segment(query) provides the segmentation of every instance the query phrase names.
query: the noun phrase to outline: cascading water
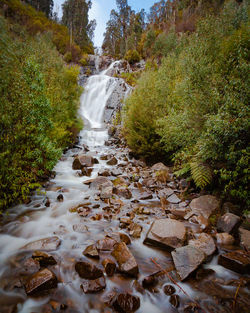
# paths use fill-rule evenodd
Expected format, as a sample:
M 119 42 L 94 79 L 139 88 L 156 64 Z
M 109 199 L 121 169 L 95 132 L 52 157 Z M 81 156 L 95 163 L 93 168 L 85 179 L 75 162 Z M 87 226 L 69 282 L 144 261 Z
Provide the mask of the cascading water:
M 171 255 L 167 252 L 143 245 L 143 240 L 152 221 L 156 218 L 166 218 L 165 210 L 163 210 L 156 191 L 152 191 L 149 198 L 150 189 L 145 188 L 142 177 L 136 182 L 139 166 L 132 161 L 128 162 L 128 151 L 124 148 L 103 145 L 108 136 L 103 119 L 105 107 L 110 96 L 116 87 L 118 80 L 107 75 L 119 62 L 114 62 L 107 70 L 88 79 L 85 86 L 85 90 L 81 98 L 81 104 L 79 112 L 84 121 L 84 128 L 80 134 L 80 145 L 87 145 L 90 151 L 86 153 L 98 159 L 89 178 L 78 171 L 71 169 L 75 154 L 82 153 L 79 149 L 72 149 L 66 152 L 55 167 L 56 176 L 47 183 L 45 187 L 34 195 L 31 202 L 11 208 L 0 225 L 0 312 L 33 313 L 31 312 L 100 313 L 111 312 L 111 308 L 106 304 L 111 294 L 118 292 L 128 292 L 140 298 L 140 307 L 137 313 L 175 313 L 180 300 L 179 312 L 210 312 L 205 310 L 192 311 L 184 310 L 185 306 L 189 304 L 191 298 L 204 304 L 209 303 L 212 312 L 232 312 L 224 309 L 224 301 L 221 305 L 214 301 L 213 293 L 208 297 L 206 292 L 199 290 L 195 283 L 178 283 L 189 296 L 188 298 L 177 286 L 174 298 L 170 298 L 163 291 L 166 284 L 172 284 L 167 277 L 160 277 L 156 288 L 148 289 L 142 288 L 141 283 L 143 277 L 156 272 L 160 269 L 150 260 L 155 257 L 161 266 L 171 271 L 173 267 Z M 100 260 L 98 261 L 84 257 L 82 253 L 85 248 L 113 232 L 121 232 L 119 218 L 127 218 L 133 216 L 133 223 L 142 228 L 141 238 L 133 239 L 129 248 L 138 263 L 140 274 L 138 281 L 133 278 L 126 278 L 118 273 L 111 277 L 106 277 L 106 287 L 103 292 L 95 294 L 84 294 L 80 287 L 83 281 L 75 270 L 75 262 L 82 259 L 89 262 L 94 263 L 100 267 L 103 259 L 107 257 L 107 251 L 100 252 Z M 58 278 L 58 287 L 35 298 L 26 295 L 23 286 L 30 275 L 37 271 L 31 258 L 33 251 L 32 247 L 27 248 L 26 245 L 45 238 L 53 238 L 56 236 L 61 245 L 49 251 L 44 247 L 45 251 L 53 256 L 58 261 L 56 265 L 47 266 Z M 86 181 L 95 178 L 104 170 L 108 173 L 110 180 L 115 180 L 117 175 L 130 185 L 130 189 L 133 198 L 129 199 L 115 195 L 107 201 L 100 198 L 97 190 L 90 189 Z M 219 266 L 216 255 L 211 262 L 204 266 L 210 278 L 219 281 L 227 280 L 231 281 L 239 279 L 239 275 Z M 110 167 L 102 156 L 107 157 L 116 155 L 119 164 Z M 223 296 L 230 292 L 229 299 L 233 299 L 237 286 L 232 290 L 231 286 L 224 289 L 218 289 Z M 139 173 L 143 177 L 145 168 L 141 167 Z M 63 202 L 58 200 L 58 195 L 63 195 Z M 242 301 L 247 301 L 248 297 L 246 293 Z M 142 211 L 146 208 L 145 214 L 137 213 Z M 79 207 L 84 211 L 78 211 Z

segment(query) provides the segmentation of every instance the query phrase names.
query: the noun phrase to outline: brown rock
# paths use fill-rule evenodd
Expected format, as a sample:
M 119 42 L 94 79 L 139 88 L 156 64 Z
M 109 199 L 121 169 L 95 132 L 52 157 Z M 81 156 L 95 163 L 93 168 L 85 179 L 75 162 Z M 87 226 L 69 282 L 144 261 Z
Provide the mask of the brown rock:
M 132 313 L 138 310 L 140 306 L 140 298 L 136 296 L 134 296 L 128 293 L 119 293 L 114 299 L 112 304 L 114 308 L 117 312 L 124 313 Z
M 171 252 L 176 270 L 180 277 L 181 281 L 188 277 L 190 274 L 198 268 L 200 264 L 202 264 L 205 259 L 206 256 L 204 252 L 197 248 L 193 246 L 189 245 L 182 247 L 176 249 L 176 250 Z
M 107 275 L 107 276 L 111 276 L 109 277 L 113 276 L 114 273 L 116 269 L 116 265 L 112 260 L 108 259 L 104 259 L 102 262 L 102 264 Z
M 86 225 L 82 224 L 76 224 L 74 226 L 73 224 L 73 229 L 75 232 L 82 233 L 86 233 L 84 232 L 88 231 L 88 229 Z
M 137 277 L 138 272 L 139 272 L 137 263 L 134 257 L 124 242 L 120 242 L 122 243 L 117 243 L 114 247 L 114 249 L 112 253 L 112 255 L 116 260 L 118 264 L 118 267 L 119 271 L 120 271 L 131 276 Z
M 32 274 L 38 272 L 40 268 L 40 265 L 38 261 L 33 259 L 34 258 L 30 258 L 26 259 L 23 265 L 22 270 L 25 274 Z
M 56 250 L 59 246 L 61 242 L 61 241 L 57 236 L 53 236 L 53 237 L 44 238 L 30 243 L 21 248 L 21 249 L 28 250 L 40 250 L 51 251 Z
M 241 222 L 241 221 L 240 217 L 231 213 L 226 213 L 218 219 L 217 226 L 217 230 L 222 232 L 229 233 L 235 233 L 239 227 Z
M 59 194 L 57 197 L 57 201 L 59 202 L 63 202 L 64 198 L 62 194 Z
M 109 165 L 113 166 L 117 164 L 118 162 L 116 158 L 114 157 L 111 158 L 111 159 L 107 161 L 107 165 Z
M 129 236 L 124 233 L 120 232 L 116 232 L 112 233 L 106 236 L 110 238 L 111 238 L 117 242 L 123 242 L 127 245 L 131 244 L 131 240 Z
M 131 223 L 129 227 L 130 235 L 134 238 L 140 238 L 142 230 L 143 230 L 142 226 L 138 225 L 140 224 L 133 223 L 132 224 Z
M 114 246 L 117 242 L 117 241 L 111 238 L 106 237 L 103 239 L 99 240 L 96 242 L 96 246 L 97 250 L 104 251 L 112 251 L 114 247 Z
M 169 301 L 173 307 L 178 308 L 179 306 L 179 296 L 177 295 L 171 295 Z
M 80 277 L 85 279 L 94 280 L 103 276 L 103 273 L 101 269 L 97 268 L 94 264 L 82 261 L 83 262 L 77 262 L 75 265 L 75 269 L 77 273 L 78 273 Z
M 101 291 L 106 288 L 106 283 L 105 278 L 104 276 L 93 280 L 86 280 L 82 283 L 81 287 L 84 293 L 96 293 Z
M 180 222 L 175 220 L 169 219 L 158 219 L 160 220 L 155 220 L 152 224 L 148 232 L 144 241 L 144 244 L 148 244 L 158 246 L 162 248 L 169 249 L 180 247 L 185 244 L 186 233 L 186 229 L 183 223 Z
M 209 235 L 205 233 L 201 233 L 200 235 L 197 235 L 198 238 L 194 240 L 189 240 L 188 244 L 195 247 L 200 249 L 202 251 L 208 256 L 212 255 L 215 252 L 216 248 L 213 238 Z
M 171 285 L 165 285 L 163 289 L 165 294 L 167 295 L 171 295 L 175 293 L 176 291 L 175 287 L 174 287 Z
M 92 173 L 93 169 L 94 168 L 83 167 L 81 170 L 83 176 L 87 176 L 90 177 Z
M 156 286 L 158 282 L 158 280 L 157 275 L 153 274 L 150 275 L 144 278 L 142 282 L 142 286 L 145 288 L 151 288 Z
M 158 193 L 158 197 L 159 199 L 164 198 L 170 197 L 170 196 L 174 194 L 174 190 L 170 188 L 163 188 L 165 189 L 161 189 Z
M 219 264 L 226 268 L 241 274 L 248 274 L 250 270 L 250 253 L 240 250 L 236 251 L 233 251 L 219 256 L 218 263 Z
M 209 195 L 204 195 L 206 196 L 202 196 L 191 201 L 190 206 L 191 209 L 194 214 L 203 216 L 204 217 L 208 219 L 215 211 L 219 209 L 220 204 L 216 197 Z
M 41 251 L 36 251 L 32 254 L 32 258 L 40 263 L 41 266 L 56 265 L 57 263 L 53 256 Z
M 119 187 L 121 188 L 114 188 L 113 192 L 120 197 L 122 197 L 126 199 L 130 199 L 132 198 L 132 194 L 130 190 L 128 188 L 124 187 Z
M 72 167 L 75 170 L 80 170 L 84 167 L 92 167 L 94 163 L 94 161 L 93 157 L 92 157 L 88 155 L 80 155 L 76 157 L 75 158 L 73 162 Z
M 25 290 L 27 294 L 28 295 L 32 295 L 42 291 L 48 290 L 57 287 L 57 279 L 54 273 L 47 269 L 44 269 L 32 275 L 28 280 L 25 285 Z
M 97 249 L 95 245 L 90 245 L 83 251 L 83 255 L 87 256 L 87 257 L 99 259 L 99 254 Z
M 167 201 L 173 204 L 177 204 L 181 202 L 181 198 L 180 200 L 175 194 L 173 194 L 167 198 Z
M 169 171 L 169 168 L 164 165 L 164 164 L 160 162 L 161 163 L 158 163 L 154 164 L 151 168 L 152 171 Z
M 250 250 L 250 231 L 242 228 L 239 228 L 240 242 L 241 246 L 247 249 L 248 250 Z
M 109 170 L 104 170 L 98 173 L 99 176 L 105 176 L 106 177 L 111 176 L 111 174 Z
M 220 245 L 232 245 L 234 242 L 235 241 L 233 236 L 227 233 L 217 233 L 216 236 L 217 243 Z

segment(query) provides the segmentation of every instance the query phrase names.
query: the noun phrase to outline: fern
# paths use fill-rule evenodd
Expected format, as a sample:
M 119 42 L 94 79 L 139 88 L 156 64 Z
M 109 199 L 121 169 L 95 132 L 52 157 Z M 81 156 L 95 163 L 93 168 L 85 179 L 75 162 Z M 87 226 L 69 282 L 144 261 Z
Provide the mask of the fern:
M 174 172 L 174 174 L 178 177 L 184 176 L 185 175 L 189 173 L 191 169 L 190 166 L 190 165 L 191 164 L 187 163 L 183 165 L 182 168 Z
M 206 164 L 203 163 L 198 160 L 196 160 L 190 163 L 191 173 L 193 179 L 197 187 L 198 187 L 202 189 L 208 185 L 212 182 L 212 171 L 210 167 Z

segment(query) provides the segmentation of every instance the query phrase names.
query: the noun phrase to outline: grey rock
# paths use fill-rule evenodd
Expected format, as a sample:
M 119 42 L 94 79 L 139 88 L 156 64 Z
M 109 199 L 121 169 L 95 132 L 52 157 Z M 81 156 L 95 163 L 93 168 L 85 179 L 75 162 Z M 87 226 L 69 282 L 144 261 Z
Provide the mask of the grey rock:
M 59 246 L 61 242 L 61 241 L 57 236 L 53 236 L 53 237 L 44 238 L 30 243 L 22 247 L 21 249 L 28 250 L 38 250 L 51 251 L 56 250 Z
M 204 195 L 206 196 L 202 196 L 191 201 L 190 206 L 191 209 L 194 214 L 203 216 L 204 217 L 207 219 L 217 210 L 219 209 L 220 204 L 216 197 L 209 195 Z
M 172 194 L 171 196 L 167 198 L 167 201 L 174 204 L 177 204 L 181 202 L 181 198 L 180 200 L 175 194 Z
M 217 226 L 217 230 L 222 232 L 226 232 L 231 234 L 236 232 L 240 225 L 241 221 L 240 217 L 231 213 L 226 213 L 218 219 Z
M 215 252 L 216 248 L 213 238 L 208 234 L 204 233 L 202 233 L 196 237 L 198 237 L 198 238 L 193 240 L 189 240 L 188 244 L 195 247 L 200 249 L 202 251 L 208 256 L 212 255 Z
M 40 292 L 51 289 L 57 287 L 57 279 L 54 273 L 48 269 L 44 269 L 34 274 L 29 278 L 25 284 L 25 290 L 28 296 L 29 295 L 37 294 Z

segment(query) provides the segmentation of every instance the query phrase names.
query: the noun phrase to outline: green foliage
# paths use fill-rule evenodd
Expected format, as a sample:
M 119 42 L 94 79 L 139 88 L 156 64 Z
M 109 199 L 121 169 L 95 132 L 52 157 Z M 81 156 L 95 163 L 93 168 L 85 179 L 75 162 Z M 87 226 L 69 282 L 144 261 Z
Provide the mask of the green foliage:
M 68 63 L 72 62 L 72 54 L 69 50 L 64 56 L 64 60 L 67 64 Z
M 0 16 L 0 64 L 0 92 L 1 96 L 0 119 L 0 208 L 5 208 L 18 200 L 25 200 L 30 191 L 38 187 L 40 179 L 47 176 L 53 168 L 65 147 L 71 142 L 73 134 L 78 131 L 79 123 L 76 117 L 81 89 L 77 84 L 77 79 L 79 71 L 77 67 L 65 67 L 63 62 L 52 42 L 51 34 L 31 36 L 19 26 L 7 24 L 4 19 Z
M 249 9 L 248 1 L 244 1 L 239 5 L 236 1 L 232 0 L 226 2 L 224 9 L 217 15 L 208 16 L 200 20 L 195 33 L 182 35 L 179 39 L 173 34 L 166 49 L 166 53 L 158 70 L 150 69 L 139 79 L 137 87 L 128 99 L 126 104 L 125 133 L 128 143 L 133 150 L 141 154 L 155 156 L 162 152 L 175 161 L 178 174 L 191 175 L 198 187 L 203 188 L 210 183 L 212 179 L 223 188 L 225 193 L 243 201 L 249 203 L 249 196 L 247 183 L 249 179 L 249 144 L 249 50 L 250 44 L 248 15 Z M 163 54 L 161 49 L 154 52 Z
M 126 83 L 132 86 L 135 86 L 139 77 L 140 77 L 141 73 L 141 72 L 137 71 L 139 72 L 123 73 L 121 73 L 120 77 L 126 81 Z
M 140 61 L 140 57 L 139 53 L 135 50 L 128 50 L 125 56 L 125 60 L 127 60 L 130 64 L 134 64 Z
M 87 66 L 88 64 L 88 59 L 89 61 L 88 56 L 87 54 L 84 54 L 80 60 L 79 62 L 81 66 Z

